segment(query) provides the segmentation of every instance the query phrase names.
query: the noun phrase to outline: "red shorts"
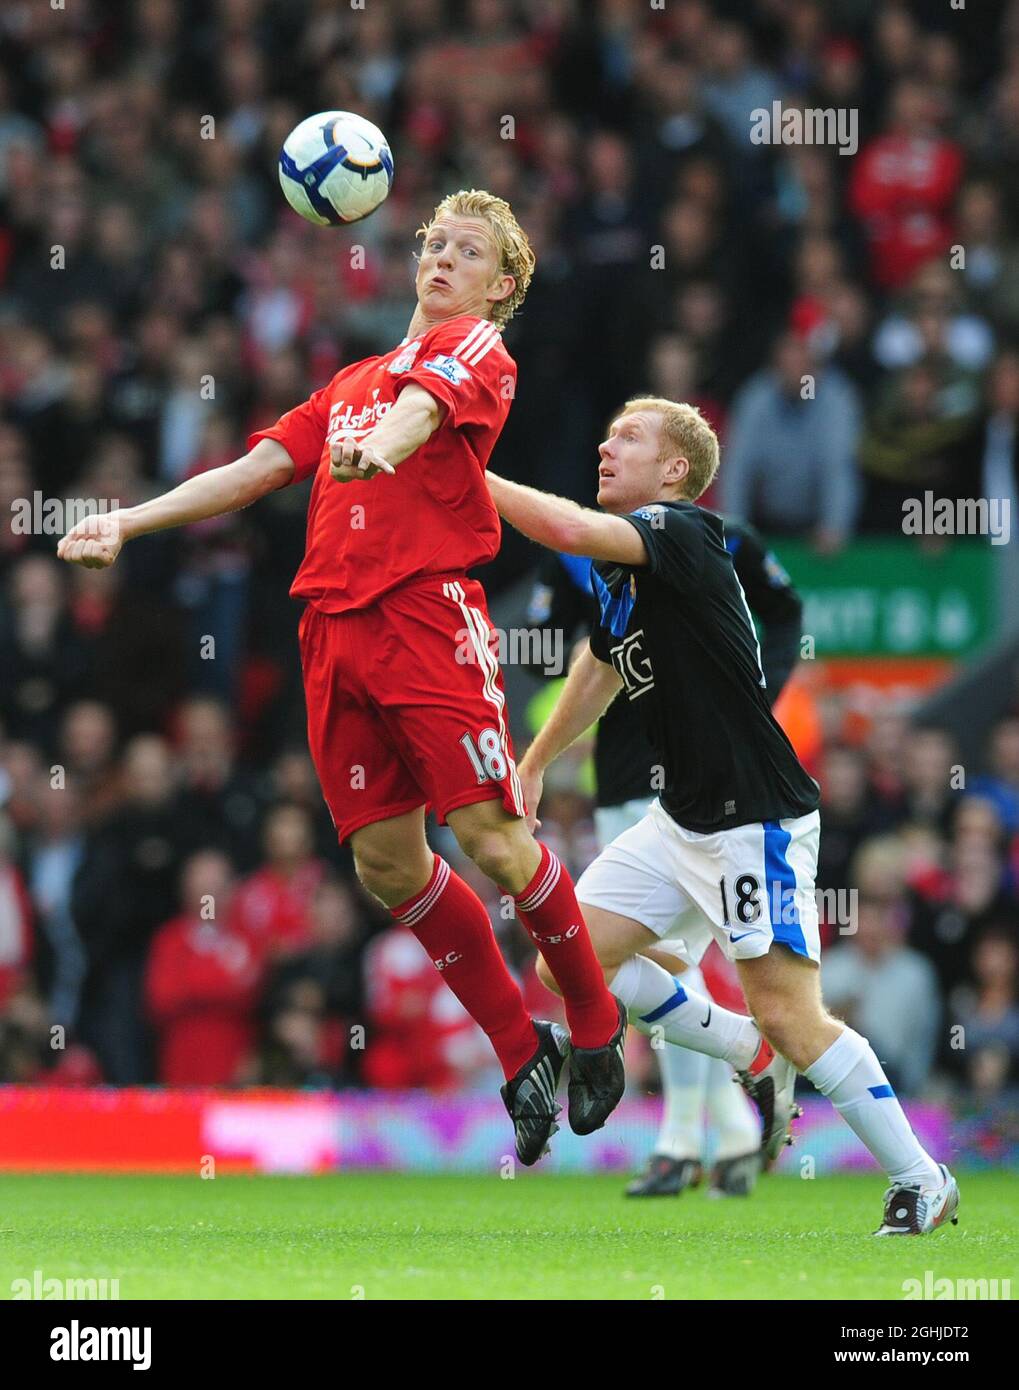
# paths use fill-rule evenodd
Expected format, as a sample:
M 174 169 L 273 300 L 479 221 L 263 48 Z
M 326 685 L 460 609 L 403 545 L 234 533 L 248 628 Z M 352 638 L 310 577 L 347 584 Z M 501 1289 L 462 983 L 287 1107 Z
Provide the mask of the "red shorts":
M 524 815 L 525 808 L 506 719 L 505 697 L 483 590 L 479 583 L 457 575 L 430 576 L 401 586 L 367 609 L 329 615 L 309 605 L 301 620 L 299 634 L 307 709 L 309 744 L 323 792 L 341 841 L 363 826 L 428 805 L 444 820 L 450 810 L 497 797 L 513 815 Z

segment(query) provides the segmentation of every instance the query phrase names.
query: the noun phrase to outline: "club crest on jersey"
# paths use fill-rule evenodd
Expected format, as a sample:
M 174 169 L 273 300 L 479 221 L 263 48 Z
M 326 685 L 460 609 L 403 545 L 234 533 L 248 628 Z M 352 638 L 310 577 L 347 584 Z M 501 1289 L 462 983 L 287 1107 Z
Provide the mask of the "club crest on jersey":
M 443 377 L 456 387 L 470 379 L 470 374 L 466 367 L 458 360 L 450 356 L 440 354 L 425 361 L 423 368 Z
M 387 369 L 388 373 L 395 374 L 404 373 L 412 368 L 418 351 L 420 347 L 420 341 L 416 340 L 407 346 L 394 360 Z

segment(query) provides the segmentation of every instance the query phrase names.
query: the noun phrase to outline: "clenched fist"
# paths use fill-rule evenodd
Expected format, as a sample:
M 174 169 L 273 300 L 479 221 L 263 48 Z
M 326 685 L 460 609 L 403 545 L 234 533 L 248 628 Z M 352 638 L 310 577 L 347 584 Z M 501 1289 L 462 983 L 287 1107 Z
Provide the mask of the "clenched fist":
M 368 444 L 359 444 L 351 438 L 347 437 L 332 443 L 330 447 L 331 466 L 330 475 L 333 480 L 344 483 L 355 480 L 366 480 L 381 472 L 395 475 L 395 469 L 378 451 Z
M 83 518 L 62 538 L 57 547 L 57 557 L 65 561 L 79 564 L 86 568 L 99 569 L 111 566 L 119 555 L 124 539 L 121 528 L 119 510 L 107 513 L 95 514 Z

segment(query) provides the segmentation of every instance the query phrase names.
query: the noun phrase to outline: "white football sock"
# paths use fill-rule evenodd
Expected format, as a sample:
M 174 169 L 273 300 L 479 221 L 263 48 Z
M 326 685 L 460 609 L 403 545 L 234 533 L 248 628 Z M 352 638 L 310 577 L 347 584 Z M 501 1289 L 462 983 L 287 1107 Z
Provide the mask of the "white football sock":
M 707 1075 L 709 1067 L 718 1064 L 710 1056 L 665 1042 L 657 1051 L 661 1075 L 664 1107 L 661 1125 L 654 1151 L 676 1159 L 702 1159 L 704 1151 L 704 1123 Z
M 708 1064 L 706 1095 L 707 1110 L 716 1138 L 715 1160 L 719 1161 L 755 1152 L 761 1146 L 761 1123 L 757 1112 L 740 1086 L 735 1083 L 732 1067 L 720 1060 L 712 1058 Z
M 631 1022 L 642 1032 L 714 1057 L 720 1057 L 739 1070 L 748 1069 L 760 1047 L 761 1036 L 751 1019 L 724 1009 L 671 976 L 665 969 L 646 957 L 637 955 L 624 962 L 608 987 L 629 1011 Z
M 940 1168 L 921 1146 L 904 1113 L 873 1050 L 865 1038 L 847 1027 L 836 1040 L 803 1074 L 828 1098 L 888 1175 L 892 1183 L 921 1183 L 925 1186 L 940 1187 L 943 1181 Z

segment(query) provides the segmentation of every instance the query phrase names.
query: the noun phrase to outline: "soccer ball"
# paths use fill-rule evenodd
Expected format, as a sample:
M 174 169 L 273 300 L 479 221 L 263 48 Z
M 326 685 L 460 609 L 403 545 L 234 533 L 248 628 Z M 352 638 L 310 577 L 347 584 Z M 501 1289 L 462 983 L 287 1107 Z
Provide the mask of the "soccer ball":
M 297 125 L 284 142 L 279 159 L 279 177 L 286 199 L 298 214 L 318 225 L 342 225 L 364 219 L 383 202 L 392 184 L 394 165 L 386 138 L 376 126 L 355 113 L 334 111 L 312 115 Z

